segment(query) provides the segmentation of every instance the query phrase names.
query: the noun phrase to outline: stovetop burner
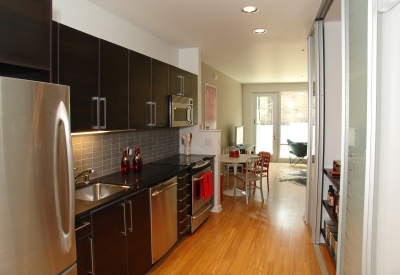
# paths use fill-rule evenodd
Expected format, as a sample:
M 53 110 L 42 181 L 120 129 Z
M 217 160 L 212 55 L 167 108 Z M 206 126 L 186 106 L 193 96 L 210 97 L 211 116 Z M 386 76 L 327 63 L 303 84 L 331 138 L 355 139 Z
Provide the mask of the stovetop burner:
M 190 165 L 194 167 L 203 165 L 205 162 L 210 160 L 214 157 L 211 155 L 191 155 L 187 156 L 183 154 L 179 154 L 170 157 L 153 162 L 153 164 L 176 165 L 186 166 Z

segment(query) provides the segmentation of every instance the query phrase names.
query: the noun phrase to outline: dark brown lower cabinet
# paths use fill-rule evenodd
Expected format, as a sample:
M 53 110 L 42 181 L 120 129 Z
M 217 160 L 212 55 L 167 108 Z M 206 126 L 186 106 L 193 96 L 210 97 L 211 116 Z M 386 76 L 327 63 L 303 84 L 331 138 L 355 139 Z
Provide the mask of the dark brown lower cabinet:
M 152 268 L 151 251 L 151 231 L 150 208 L 150 201 L 149 190 L 144 190 L 125 199 L 125 202 L 127 207 L 126 215 L 127 227 L 132 228 L 132 232 L 128 229 L 127 236 L 128 275 L 140 275 L 145 274 Z
M 96 275 L 107 274 L 145 274 L 151 269 L 151 235 L 149 197 L 148 190 L 144 190 L 103 208 L 92 213 L 93 229 L 94 269 Z
M 93 249 L 92 242 L 93 244 L 91 221 L 91 216 L 90 214 L 86 216 L 77 220 L 75 224 L 76 243 L 77 261 L 77 269 L 78 275 L 93 274 Z

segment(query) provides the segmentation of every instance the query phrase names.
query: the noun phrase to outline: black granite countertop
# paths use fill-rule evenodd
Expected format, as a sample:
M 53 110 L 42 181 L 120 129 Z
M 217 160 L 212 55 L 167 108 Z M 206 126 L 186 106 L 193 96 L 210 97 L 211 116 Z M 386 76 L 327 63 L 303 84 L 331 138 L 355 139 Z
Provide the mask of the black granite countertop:
M 144 164 L 140 173 L 134 173 L 130 171 L 129 175 L 123 175 L 119 172 L 94 179 L 88 184 L 99 183 L 106 183 L 131 186 L 125 191 L 119 192 L 106 198 L 96 201 L 75 200 L 75 216 L 78 218 L 90 212 L 102 207 L 128 195 L 150 188 L 160 183 L 169 179 L 178 173 L 185 170 L 189 169 L 190 166 L 186 165 L 163 165 L 148 163 L 150 164 Z

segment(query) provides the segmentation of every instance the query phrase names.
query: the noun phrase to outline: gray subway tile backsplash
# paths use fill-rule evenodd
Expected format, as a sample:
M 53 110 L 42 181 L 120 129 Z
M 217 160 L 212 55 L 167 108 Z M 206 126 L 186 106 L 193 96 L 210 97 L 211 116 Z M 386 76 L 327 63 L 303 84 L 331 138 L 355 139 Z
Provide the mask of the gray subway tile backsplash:
M 74 165 L 76 168 L 76 172 L 89 168 L 93 168 L 95 172 L 91 179 L 120 171 L 120 163 L 122 156 L 123 148 L 128 147 L 132 149 L 139 145 L 144 165 L 145 164 L 180 153 L 179 152 L 179 128 L 161 128 L 163 129 L 137 130 L 129 132 L 113 133 L 86 135 L 74 135 L 72 139 L 74 159 Z M 130 160 L 134 156 L 129 156 Z

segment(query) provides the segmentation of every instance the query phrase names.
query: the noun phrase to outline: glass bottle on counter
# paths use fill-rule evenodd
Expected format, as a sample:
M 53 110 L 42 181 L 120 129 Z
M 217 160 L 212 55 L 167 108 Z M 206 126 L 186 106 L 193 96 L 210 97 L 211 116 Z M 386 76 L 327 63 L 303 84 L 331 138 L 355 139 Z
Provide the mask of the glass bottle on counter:
M 142 167 L 142 158 L 140 154 L 140 150 L 138 146 L 135 147 L 135 152 L 134 154 L 132 168 L 134 173 L 139 173 L 141 171 Z
M 121 162 L 121 173 L 125 175 L 128 174 L 129 174 L 130 167 L 130 163 L 127 155 L 127 151 L 125 147 L 123 150 L 123 156 Z

